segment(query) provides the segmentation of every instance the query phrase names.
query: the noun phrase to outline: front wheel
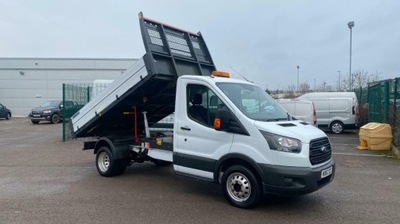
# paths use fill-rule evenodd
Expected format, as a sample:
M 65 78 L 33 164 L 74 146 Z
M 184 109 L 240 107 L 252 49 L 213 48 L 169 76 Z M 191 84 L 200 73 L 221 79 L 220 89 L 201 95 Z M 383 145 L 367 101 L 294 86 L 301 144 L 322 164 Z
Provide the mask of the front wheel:
M 247 167 L 236 165 L 227 169 L 224 173 L 222 177 L 222 186 L 225 197 L 232 205 L 242 208 L 250 208 L 255 206 L 259 201 L 262 195 L 261 187 L 258 180 L 254 174 Z
M 8 112 L 6 115 L 6 120 L 9 120 L 11 116 L 10 112 L 9 114 Z
M 51 118 L 50 122 L 54 124 L 57 123 L 61 122 L 60 121 L 60 116 L 56 113 L 52 115 Z
M 114 159 L 113 155 L 109 148 L 105 146 L 102 146 L 98 151 L 96 155 L 96 167 L 98 171 L 101 176 L 110 177 L 122 174 L 126 169 L 126 164 L 122 162 L 124 161 Z

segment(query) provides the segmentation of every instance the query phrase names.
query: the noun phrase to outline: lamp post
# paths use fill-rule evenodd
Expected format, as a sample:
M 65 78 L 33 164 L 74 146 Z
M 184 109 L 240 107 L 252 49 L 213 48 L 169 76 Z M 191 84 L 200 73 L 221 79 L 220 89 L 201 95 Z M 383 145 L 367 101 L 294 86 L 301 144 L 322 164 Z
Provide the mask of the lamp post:
M 299 91 L 299 65 L 297 65 L 297 91 Z
M 339 78 L 338 76 L 339 80 L 338 86 L 339 88 L 338 89 L 340 93 L 341 89 L 341 79 L 340 70 L 338 70 L 338 74 Z
M 350 80 L 349 86 L 349 90 L 351 90 L 353 82 L 351 67 L 352 57 L 352 29 L 355 25 L 354 21 L 349 21 L 351 22 L 347 22 L 349 23 L 347 24 L 350 30 L 350 56 L 349 71 L 349 75 L 350 77 L 349 82 Z

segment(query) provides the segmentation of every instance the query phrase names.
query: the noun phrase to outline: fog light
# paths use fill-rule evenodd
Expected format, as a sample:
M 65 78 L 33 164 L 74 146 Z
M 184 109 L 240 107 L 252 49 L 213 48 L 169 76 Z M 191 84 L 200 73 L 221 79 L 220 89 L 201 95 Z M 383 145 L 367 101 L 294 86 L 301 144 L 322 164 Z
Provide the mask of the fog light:
M 286 186 L 293 186 L 293 179 L 291 178 L 284 178 L 284 183 L 285 181 Z

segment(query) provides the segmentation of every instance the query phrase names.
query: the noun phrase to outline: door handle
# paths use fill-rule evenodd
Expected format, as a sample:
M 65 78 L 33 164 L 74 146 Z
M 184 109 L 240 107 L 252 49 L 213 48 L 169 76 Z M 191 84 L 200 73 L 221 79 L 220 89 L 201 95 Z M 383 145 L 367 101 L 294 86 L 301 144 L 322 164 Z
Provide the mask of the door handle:
M 181 127 L 182 130 L 191 131 L 191 129 L 190 128 L 185 126 L 186 127 Z

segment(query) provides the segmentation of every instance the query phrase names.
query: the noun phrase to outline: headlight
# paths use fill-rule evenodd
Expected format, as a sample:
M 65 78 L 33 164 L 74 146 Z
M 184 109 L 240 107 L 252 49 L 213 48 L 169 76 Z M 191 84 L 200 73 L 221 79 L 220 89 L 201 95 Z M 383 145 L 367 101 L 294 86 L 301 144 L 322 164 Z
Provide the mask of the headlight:
M 295 153 L 300 153 L 301 151 L 301 141 L 296 139 L 278 135 L 270 133 L 264 131 L 260 131 L 266 140 L 271 150 L 275 150 L 279 151 Z
M 44 114 L 48 114 L 51 113 L 51 110 L 44 110 L 43 112 Z

